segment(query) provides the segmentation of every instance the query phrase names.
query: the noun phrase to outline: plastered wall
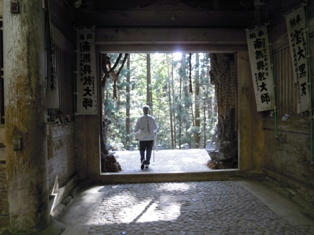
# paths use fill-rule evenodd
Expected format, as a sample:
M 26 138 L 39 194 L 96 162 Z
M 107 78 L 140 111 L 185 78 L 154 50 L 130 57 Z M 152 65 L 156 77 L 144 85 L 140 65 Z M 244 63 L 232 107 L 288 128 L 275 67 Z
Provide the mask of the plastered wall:
M 47 146 L 48 164 L 47 162 L 48 185 L 50 192 L 54 184 L 56 177 L 58 177 L 58 182 L 60 186 L 64 185 L 75 173 L 74 148 L 73 123 L 66 125 L 47 125 Z

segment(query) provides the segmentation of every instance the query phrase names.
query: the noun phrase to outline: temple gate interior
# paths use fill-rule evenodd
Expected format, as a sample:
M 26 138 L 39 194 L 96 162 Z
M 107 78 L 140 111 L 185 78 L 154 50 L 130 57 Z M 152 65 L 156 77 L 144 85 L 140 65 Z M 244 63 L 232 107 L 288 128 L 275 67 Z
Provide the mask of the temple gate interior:
M 0 84 L 0 232 L 6 234 L 30 233 L 44 234 L 46 230 L 58 235 L 67 230 L 59 222 L 69 220 L 64 213 L 75 199 L 80 190 L 97 185 L 107 185 L 98 192 L 115 193 L 114 185 L 130 184 L 130 190 L 150 190 L 154 193 L 160 182 L 183 182 L 184 187 L 193 189 L 186 194 L 188 198 L 197 197 L 197 185 L 188 182 L 200 182 L 201 187 L 206 187 L 215 181 L 215 188 L 234 189 L 237 195 L 245 195 L 252 200 L 247 180 L 263 181 L 266 189 L 274 191 L 294 204 L 312 223 L 314 215 L 313 85 L 314 51 L 314 1 L 284 0 L 194 1 L 180 0 L 168 1 L 162 0 L 154 1 L 144 0 L 111 2 L 99 0 L 0 0 L 1 29 L 0 36 L 1 65 Z M 217 133 L 220 143 L 219 152 L 237 159 L 237 168 L 194 173 L 105 175 L 101 172 L 101 159 L 107 156 L 102 134 L 103 122 L 103 83 L 106 78 L 114 80 L 117 75 L 105 70 L 104 54 L 113 53 L 170 53 L 179 51 L 186 54 L 201 52 L 208 53 L 210 64 L 208 75 L 215 88 L 218 118 Z M 106 227 L 94 227 L 88 234 L 106 233 Z M 103 210 L 111 210 L 108 199 L 102 201 Z M 314 233 L 314 222 L 306 227 L 307 234 Z M 187 227 L 173 228 L 174 233 L 182 231 L 191 232 Z M 174 209 L 173 218 L 181 218 L 178 211 Z M 240 181 L 243 188 L 239 189 L 232 184 Z M 127 220 L 126 224 L 138 221 L 140 217 Z M 298 235 L 297 227 L 287 227 Z M 268 199 L 265 195 L 258 198 L 262 201 Z M 200 200 L 206 200 L 203 194 L 199 194 Z M 205 227 L 202 232 L 209 233 Z

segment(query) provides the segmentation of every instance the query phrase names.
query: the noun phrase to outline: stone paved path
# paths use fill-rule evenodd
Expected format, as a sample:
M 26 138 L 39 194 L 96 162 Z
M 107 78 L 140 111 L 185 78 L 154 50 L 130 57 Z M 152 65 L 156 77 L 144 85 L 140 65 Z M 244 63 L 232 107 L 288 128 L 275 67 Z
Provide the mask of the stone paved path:
M 190 149 L 186 150 L 161 150 L 155 151 L 155 162 L 152 154 L 150 167 L 147 171 L 146 169 L 145 172 L 154 173 L 187 172 L 201 172 L 212 171 L 207 167 L 207 163 L 210 158 L 208 154 L 205 149 Z M 139 151 L 116 151 L 117 160 L 120 164 L 123 170 L 117 174 L 139 173 L 140 174 L 144 172 L 140 168 L 140 156 Z
M 313 224 L 292 225 L 275 213 L 237 182 L 224 181 L 220 182 L 205 182 L 167 183 L 133 184 L 100 186 L 84 191 L 72 204 L 61 219 L 61 221 L 71 227 L 76 225 L 85 226 L 87 234 L 93 235 L 97 234 L 314 234 Z

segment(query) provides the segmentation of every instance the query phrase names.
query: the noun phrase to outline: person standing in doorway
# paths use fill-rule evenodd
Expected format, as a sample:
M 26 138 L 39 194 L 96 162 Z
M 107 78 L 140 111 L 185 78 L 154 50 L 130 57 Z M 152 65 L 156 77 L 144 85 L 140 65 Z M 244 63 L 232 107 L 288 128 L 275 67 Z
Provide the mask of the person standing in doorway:
M 138 118 L 136 123 L 135 130 L 135 138 L 139 140 L 140 159 L 141 161 L 141 169 L 148 169 L 150 162 L 151 155 L 154 144 L 154 137 L 157 132 L 158 128 L 157 124 L 154 117 L 150 115 L 149 116 L 150 108 L 148 105 L 144 105 L 143 108 L 144 115 Z M 145 153 L 146 151 L 146 155 L 145 157 Z

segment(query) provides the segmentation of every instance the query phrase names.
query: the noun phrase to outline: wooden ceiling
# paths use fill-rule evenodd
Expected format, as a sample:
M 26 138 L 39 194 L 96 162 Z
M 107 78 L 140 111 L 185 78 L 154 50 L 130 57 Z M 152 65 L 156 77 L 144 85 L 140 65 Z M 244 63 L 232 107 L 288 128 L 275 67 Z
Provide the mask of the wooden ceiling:
M 246 47 L 245 29 L 265 22 L 284 22 L 283 15 L 306 0 L 122 0 L 117 1 L 97 0 L 48 0 L 55 3 L 50 11 L 53 15 L 54 24 L 71 37 L 71 32 L 78 27 L 96 26 L 96 43 L 101 50 L 123 50 L 127 51 L 168 50 L 180 49 L 190 51 L 199 49 L 227 51 Z M 310 16 L 314 13 L 314 4 L 310 4 Z M 307 0 L 310 3 L 314 0 Z
M 75 22 L 79 25 L 95 25 L 98 27 L 204 27 L 219 28 L 223 27 L 234 28 L 243 28 L 254 22 L 257 14 L 255 1 L 262 3 L 266 0 L 213 0 L 209 1 L 203 0 L 174 0 L 170 1 L 164 0 L 135 0 L 131 1 L 123 0 L 115 1 L 93 0 L 71 0 L 74 6 L 76 3 L 76 17 Z
M 126 10 L 142 8 L 169 7 L 173 9 L 178 9 L 195 8 L 211 10 L 243 10 L 254 9 L 254 0 L 212 0 L 210 1 L 198 0 L 140 0 L 124 1 L 126 0 L 114 1 L 92 0 L 86 0 L 82 2 L 82 7 L 83 7 L 100 11 L 109 9 L 114 10 Z
M 98 0 L 62 0 L 73 6 L 75 18 L 75 25 L 94 25 L 98 27 L 190 27 L 231 28 L 246 28 L 267 21 L 278 16 L 303 2 L 312 2 L 313 0 L 120 0 L 116 1 Z

